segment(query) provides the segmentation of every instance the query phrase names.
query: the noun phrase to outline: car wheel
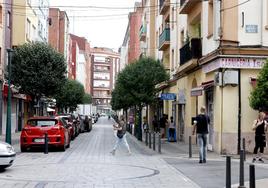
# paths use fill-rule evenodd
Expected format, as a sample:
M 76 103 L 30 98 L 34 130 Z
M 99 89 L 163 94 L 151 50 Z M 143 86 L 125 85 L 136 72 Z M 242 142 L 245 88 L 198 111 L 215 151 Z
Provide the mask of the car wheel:
M 22 152 L 26 152 L 27 150 L 27 148 L 22 146 L 20 147 L 21 151 Z

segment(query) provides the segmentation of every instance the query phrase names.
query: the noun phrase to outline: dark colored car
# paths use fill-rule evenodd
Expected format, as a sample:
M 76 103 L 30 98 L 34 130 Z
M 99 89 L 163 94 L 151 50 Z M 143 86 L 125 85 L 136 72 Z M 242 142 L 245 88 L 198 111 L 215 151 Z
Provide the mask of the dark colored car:
M 92 121 L 90 117 L 88 116 L 83 115 L 79 114 L 78 116 L 79 124 L 79 130 L 81 133 L 84 132 L 88 132 L 92 130 Z
M 20 142 L 21 152 L 24 152 L 33 147 L 42 147 L 44 146 L 45 138 L 45 133 L 47 133 L 48 137 L 48 143 L 49 147 L 53 146 L 59 148 L 64 152 L 66 148 L 70 147 L 70 138 L 67 123 L 62 118 L 58 117 L 50 117 L 40 116 L 38 117 L 34 117 L 29 119 L 23 129 L 21 133 Z

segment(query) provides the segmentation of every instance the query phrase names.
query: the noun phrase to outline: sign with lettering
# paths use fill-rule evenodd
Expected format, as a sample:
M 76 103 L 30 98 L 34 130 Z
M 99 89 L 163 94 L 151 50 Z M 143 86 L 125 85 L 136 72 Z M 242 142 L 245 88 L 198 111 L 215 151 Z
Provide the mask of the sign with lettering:
M 258 33 L 258 25 L 246 25 L 245 28 L 246 33 Z
M 174 93 L 162 93 L 160 99 L 163 100 L 176 100 L 176 94 Z
M 258 58 L 219 58 L 214 61 L 204 65 L 202 68 L 203 72 L 207 73 L 215 70 L 221 68 L 225 68 L 244 69 L 261 69 L 264 65 L 266 63 L 266 59 Z

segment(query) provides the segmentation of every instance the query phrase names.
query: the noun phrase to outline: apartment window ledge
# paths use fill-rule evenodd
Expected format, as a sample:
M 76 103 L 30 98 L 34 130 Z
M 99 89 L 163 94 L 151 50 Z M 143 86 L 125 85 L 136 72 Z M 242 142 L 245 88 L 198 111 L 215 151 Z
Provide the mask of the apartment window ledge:
M 212 33 L 207 35 L 207 39 L 209 39 L 214 35 Z

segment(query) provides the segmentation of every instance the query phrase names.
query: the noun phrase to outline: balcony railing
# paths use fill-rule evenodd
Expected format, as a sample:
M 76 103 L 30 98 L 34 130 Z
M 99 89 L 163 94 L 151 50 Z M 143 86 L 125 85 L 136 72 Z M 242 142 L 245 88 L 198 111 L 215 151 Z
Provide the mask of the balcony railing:
M 201 39 L 199 38 L 192 38 L 190 42 L 186 43 L 180 50 L 180 65 L 182 65 L 189 61 L 189 60 L 193 59 L 197 59 L 201 57 L 202 57 L 202 46 Z
M 141 41 L 145 41 L 146 39 L 146 34 L 147 30 L 146 26 L 142 25 L 140 28 L 139 34 L 140 40 Z
M 170 0 L 160 0 L 159 3 L 159 5 L 160 15 L 164 15 L 166 13 L 170 6 Z
M 202 1 L 200 0 L 180 0 L 180 13 L 182 14 L 186 14 L 190 12 L 188 11 L 191 11 L 194 6 L 200 2 Z
M 160 34 L 159 39 L 159 50 L 165 50 L 170 44 L 170 28 L 165 28 L 163 32 Z

